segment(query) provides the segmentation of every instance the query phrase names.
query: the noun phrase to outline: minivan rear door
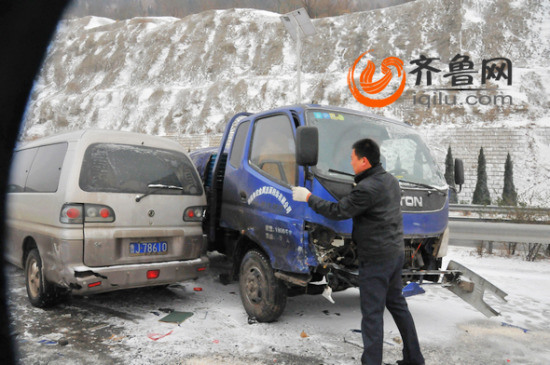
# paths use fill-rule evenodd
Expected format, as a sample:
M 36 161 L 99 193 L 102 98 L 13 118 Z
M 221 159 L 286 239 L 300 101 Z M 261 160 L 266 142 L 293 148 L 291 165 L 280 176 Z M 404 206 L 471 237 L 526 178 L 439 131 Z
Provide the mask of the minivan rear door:
M 192 163 L 184 153 L 179 151 L 146 146 L 112 143 L 97 143 L 89 146 L 84 155 L 79 182 L 80 189 L 87 192 L 83 210 L 85 215 L 84 232 L 84 263 L 91 267 L 191 259 L 198 258 L 203 250 L 202 232 L 200 223 L 205 203 L 201 182 Z M 184 221 L 185 210 L 188 220 Z

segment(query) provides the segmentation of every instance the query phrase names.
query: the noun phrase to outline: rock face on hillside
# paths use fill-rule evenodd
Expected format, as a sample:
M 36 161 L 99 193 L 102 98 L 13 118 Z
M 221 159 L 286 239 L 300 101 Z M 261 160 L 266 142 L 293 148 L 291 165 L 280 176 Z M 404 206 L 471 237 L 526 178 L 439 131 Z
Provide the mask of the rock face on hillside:
M 160 135 L 215 135 L 222 132 L 227 119 L 236 112 L 261 110 L 296 103 L 295 73 L 297 61 L 294 43 L 283 26 L 279 14 L 245 9 L 203 12 L 184 18 L 136 18 L 124 21 L 88 17 L 69 21 L 61 25 L 48 54 L 30 102 L 22 138 L 27 139 L 79 128 L 121 129 Z M 350 93 L 347 82 L 348 70 L 362 53 L 371 50 L 369 56 L 378 65 L 388 56 L 403 59 L 407 80 L 406 90 L 394 104 L 369 111 L 410 122 L 428 131 L 440 131 L 446 138 L 430 135 L 429 142 L 435 149 L 437 159 L 443 162 L 448 145 L 468 156 L 453 155 L 476 160 L 480 145 L 469 145 L 470 136 L 453 138 L 452 128 L 474 130 L 487 128 L 494 130 L 524 129 L 530 140 L 550 144 L 549 129 L 550 33 L 550 5 L 548 1 L 524 0 L 418 0 L 404 5 L 373 11 L 314 20 L 317 35 L 304 39 L 302 57 L 302 102 L 337 105 L 362 110 L 369 109 L 356 101 Z M 510 150 L 515 166 L 530 163 L 529 169 L 536 172 L 528 183 L 516 182 L 517 190 L 532 190 L 531 185 L 541 183 L 550 176 L 550 162 L 541 148 L 531 145 Z M 494 58 L 505 58 L 511 61 L 511 85 L 503 78 L 482 83 L 482 61 Z M 473 64 L 472 83 L 466 87 L 451 85 L 450 64 L 457 55 L 466 55 Z M 414 61 L 423 56 L 434 59 L 431 65 L 441 72 L 433 73 L 432 85 L 427 85 L 426 75 L 417 86 Z M 471 180 L 465 188 L 465 200 L 475 184 L 475 166 L 466 165 Z M 504 157 L 495 155 L 495 180 L 503 170 Z M 503 181 L 493 181 L 498 193 Z M 489 151 L 487 158 L 489 165 L 492 158 Z

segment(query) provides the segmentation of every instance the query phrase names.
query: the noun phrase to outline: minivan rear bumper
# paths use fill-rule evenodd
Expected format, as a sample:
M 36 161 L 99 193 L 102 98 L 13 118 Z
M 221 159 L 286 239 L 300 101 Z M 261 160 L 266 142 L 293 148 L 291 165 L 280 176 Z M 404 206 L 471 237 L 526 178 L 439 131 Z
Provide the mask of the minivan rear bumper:
M 92 294 L 125 289 L 149 286 L 164 285 L 182 281 L 193 280 L 199 278 L 206 270 L 209 264 L 209 260 L 206 256 L 202 256 L 196 259 L 183 261 L 174 261 L 158 263 L 129 265 L 123 265 L 104 267 L 92 267 L 83 266 L 73 267 L 74 273 L 74 277 L 67 284 L 73 294 L 79 295 Z M 153 279 L 147 279 L 147 273 L 152 270 L 159 270 L 158 278 Z

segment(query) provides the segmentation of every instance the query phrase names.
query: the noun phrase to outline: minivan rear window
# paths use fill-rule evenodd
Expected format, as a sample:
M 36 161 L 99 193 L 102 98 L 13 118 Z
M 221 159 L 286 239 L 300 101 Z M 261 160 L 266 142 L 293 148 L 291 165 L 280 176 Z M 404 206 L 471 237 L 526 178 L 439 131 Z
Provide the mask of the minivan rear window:
M 141 193 L 173 195 L 202 195 L 202 188 L 200 180 L 195 171 L 191 161 L 185 154 L 177 151 L 142 146 L 108 143 L 91 144 L 87 149 L 83 160 L 79 183 L 81 189 L 88 192 Z M 149 184 L 168 185 L 179 189 L 162 189 L 148 188 Z

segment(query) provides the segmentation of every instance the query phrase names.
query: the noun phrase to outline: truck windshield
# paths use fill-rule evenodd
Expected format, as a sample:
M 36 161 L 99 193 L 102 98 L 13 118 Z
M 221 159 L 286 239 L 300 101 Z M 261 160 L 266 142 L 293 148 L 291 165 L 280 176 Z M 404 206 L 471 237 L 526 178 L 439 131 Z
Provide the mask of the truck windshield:
M 412 128 L 407 125 L 359 113 L 355 114 L 338 111 L 324 110 L 308 110 L 306 114 L 307 124 L 318 127 L 319 135 L 319 151 L 318 162 L 315 172 L 326 177 L 348 180 L 352 179 L 348 174 L 353 175 L 353 170 L 350 164 L 351 149 L 354 142 L 363 138 L 372 138 L 379 144 L 381 151 L 381 162 L 384 168 L 400 180 L 406 181 L 410 184 L 422 184 L 446 189 L 446 184 L 444 179 L 422 138 Z

